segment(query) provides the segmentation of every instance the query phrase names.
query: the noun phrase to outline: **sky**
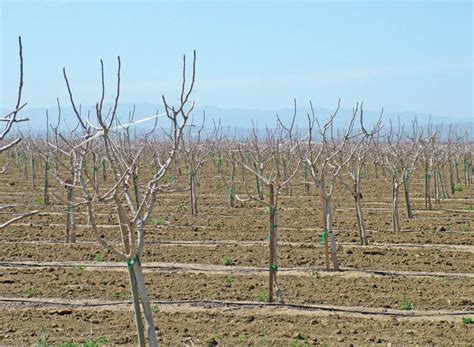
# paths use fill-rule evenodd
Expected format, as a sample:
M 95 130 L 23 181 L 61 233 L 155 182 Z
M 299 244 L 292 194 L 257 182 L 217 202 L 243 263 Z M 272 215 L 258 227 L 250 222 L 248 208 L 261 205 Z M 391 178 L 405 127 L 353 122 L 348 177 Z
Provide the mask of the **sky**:
M 10 109 L 15 105 L 18 81 L 18 35 L 22 36 L 24 51 L 24 100 L 32 107 L 45 107 L 55 105 L 57 96 L 67 106 L 68 100 L 61 68 L 65 66 L 78 104 L 94 105 L 100 97 L 100 59 L 104 59 L 106 78 L 106 100 L 111 101 L 115 92 L 116 58 L 120 55 L 122 62 L 122 81 L 121 102 L 161 104 L 161 95 L 165 94 L 170 101 L 177 101 L 181 79 L 183 53 L 191 60 L 193 49 L 197 51 L 196 87 L 192 97 L 200 107 L 210 105 L 225 108 L 240 108 L 269 110 L 292 106 L 293 98 L 305 104 L 310 100 L 316 105 L 333 108 L 340 97 L 342 107 L 351 107 L 358 101 L 363 101 L 366 108 L 377 110 L 383 107 L 389 112 L 410 111 L 467 119 L 473 119 L 473 5 L 471 1 L 458 2 L 400 1 L 303 1 L 215 1 L 211 2 L 185 1 L 0 1 L 1 34 L 0 38 L 1 62 L 0 108 Z

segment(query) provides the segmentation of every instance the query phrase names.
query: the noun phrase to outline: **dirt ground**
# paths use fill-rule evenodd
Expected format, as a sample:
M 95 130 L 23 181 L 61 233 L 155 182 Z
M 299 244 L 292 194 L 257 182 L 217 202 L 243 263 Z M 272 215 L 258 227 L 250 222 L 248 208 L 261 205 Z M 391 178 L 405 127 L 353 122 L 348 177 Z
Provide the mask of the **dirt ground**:
M 336 190 L 334 219 L 339 258 L 343 271 L 337 273 L 324 271 L 324 250 L 321 244 L 321 203 L 314 188 L 304 194 L 301 184 L 295 184 L 292 196 L 282 195 L 279 212 L 280 269 L 277 280 L 284 293 L 285 305 L 270 306 L 266 303 L 268 274 L 268 212 L 258 202 L 238 203 L 231 209 L 227 204 L 227 191 L 218 184 L 215 168 L 210 164 L 204 167 L 199 188 L 199 215 L 194 217 L 190 213 L 188 191 L 160 194 L 153 219 L 147 227 L 147 242 L 142 260 L 145 272 L 146 286 L 152 301 L 160 341 L 166 346 L 189 345 L 260 346 L 357 345 L 387 344 L 404 345 L 470 345 L 474 339 L 474 324 L 464 324 L 462 319 L 474 316 L 474 186 L 468 187 L 425 211 L 421 173 L 412 179 L 413 220 L 407 220 L 403 198 L 400 204 L 402 232 L 394 233 L 391 229 L 390 185 L 384 179 L 371 177 L 364 180 L 364 209 L 370 245 L 365 247 L 359 245 L 353 198 L 341 186 Z M 77 244 L 65 244 L 65 212 L 61 202 L 55 199 L 47 207 L 41 204 L 42 180 L 38 178 L 36 187 L 13 169 L 0 177 L 0 202 L 15 206 L 0 212 L 0 221 L 6 220 L 12 210 L 19 212 L 35 208 L 42 212 L 11 225 L 0 232 L 0 345 L 23 345 L 44 342 L 55 344 L 85 341 L 89 338 L 108 344 L 135 345 L 137 340 L 126 265 L 100 246 L 87 225 L 85 210 L 78 209 Z M 104 237 L 118 243 L 120 239 L 113 210 L 107 205 L 96 207 L 97 222 Z M 52 181 L 51 191 L 64 197 L 64 190 Z M 178 185 L 185 188 L 187 180 L 184 176 Z

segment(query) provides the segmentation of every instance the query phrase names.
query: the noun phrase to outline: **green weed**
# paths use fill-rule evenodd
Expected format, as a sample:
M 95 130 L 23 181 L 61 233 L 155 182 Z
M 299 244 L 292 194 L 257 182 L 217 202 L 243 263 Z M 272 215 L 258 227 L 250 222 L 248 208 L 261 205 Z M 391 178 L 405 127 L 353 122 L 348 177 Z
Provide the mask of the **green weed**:
M 234 280 L 232 276 L 233 275 L 227 275 L 225 278 L 225 284 L 227 287 L 231 287 L 232 284 Z
M 232 257 L 228 256 L 224 256 L 224 265 L 227 266 L 232 266 L 236 264 L 236 262 Z
M 259 293 L 255 294 L 254 298 L 255 298 L 256 301 L 265 302 L 269 302 L 269 297 L 268 293 L 264 292 L 266 293 Z
M 96 254 L 93 259 L 94 261 L 101 262 L 105 261 L 105 256 L 104 256 L 100 254 Z
M 411 302 L 406 294 L 403 294 L 402 303 L 400 307 L 401 310 L 413 310 L 414 306 Z
M 155 313 L 155 314 L 160 312 L 160 309 L 158 305 L 156 304 L 152 304 L 151 307 L 152 312 Z
M 119 292 L 118 291 L 117 296 L 120 298 L 124 300 L 130 300 L 131 298 L 131 293 L 125 290 L 124 290 Z
M 151 218 L 147 221 L 148 226 L 149 225 L 160 226 L 165 224 L 165 221 L 161 219 Z
M 37 289 L 35 288 L 29 288 L 25 290 L 24 293 L 28 298 L 30 298 L 36 295 L 37 293 Z
M 44 204 L 43 198 L 39 197 L 37 199 L 36 197 L 33 201 L 33 205 L 36 206 L 43 206 Z

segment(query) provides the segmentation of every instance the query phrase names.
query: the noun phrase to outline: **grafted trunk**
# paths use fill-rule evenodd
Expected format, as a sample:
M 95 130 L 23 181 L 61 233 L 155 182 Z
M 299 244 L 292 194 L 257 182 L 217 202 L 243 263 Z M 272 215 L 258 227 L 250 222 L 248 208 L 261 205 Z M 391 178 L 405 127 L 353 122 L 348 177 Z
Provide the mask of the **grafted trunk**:
M 275 188 L 273 184 L 270 184 L 269 189 L 269 197 L 270 211 L 269 220 L 270 224 L 269 245 L 269 273 L 268 294 L 269 302 L 273 302 L 274 290 L 274 286 L 277 285 L 277 296 L 280 302 L 283 300 L 282 293 L 281 289 L 278 288 L 277 279 L 277 274 L 279 266 L 278 243 L 278 236 L 277 213 L 275 192 Z
M 76 210 L 74 206 L 73 207 L 74 201 L 74 188 L 71 186 L 67 186 L 67 202 L 68 204 L 66 214 L 66 243 L 76 243 Z
M 323 227 L 322 236 L 322 240 L 324 244 L 325 262 L 326 270 L 329 271 L 330 269 L 329 249 L 328 236 L 327 238 L 328 231 L 327 233 L 328 228 L 327 217 L 327 206 L 325 197 L 325 193 L 321 188 L 321 194 L 322 216 L 322 221 Z
M 232 161 L 231 175 L 230 180 L 230 186 L 228 192 L 228 203 L 230 207 L 234 207 L 235 203 L 235 161 Z
M 31 169 L 32 187 L 35 187 L 36 185 L 36 165 L 34 156 L 32 154 L 31 159 Z
M 450 159 L 449 164 L 450 180 L 450 184 L 451 194 L 455 194 L 455 187 L 454 178 L 453 165 L 451 160 Z
M 97 161 L 95 152 L 93 152 L 92 154 L 93 170 L 93 174 L 94 188 L 97 192 L 99 190 L 98 173 Z
M 283 173 L 284 181 L 287 181 L 285 185 L 285 187 L 286 195 L 291 196 L 292 196 L 292 186 L 289 180 L 287 179 L 289 178 L 288 167 L 284 158 L 283 159 Z
M 150 346 L 154 347 L 158 346 L 158 342 L 155 329 L 155 325 L 152 311 L 151 306 L 147 292 L 145 286 L 145 282 L 143 273 L 139 258 L 136 258 L 131 265 L 129 260 L 129 266 L 131 270 L 136 281 L 136 287 L 145 319 L 145 322 L 148 340 Z
M 431 191 L 431 174 L 432 170 L 431 168 L 431 164 L 426 159 L 425 164 L 425 209 L 430 210 L 432 210 Z
M 443 198 L 446 199 L 450 197 L 449 195 L 444 172 L 444 168 L 442 166 L 439 172 L 440 181 L 443 195 Z
M 138 166 L 135 167 L 131 169 L 132 173 L 132 181 L 134 192 L 135 201 L 137 205 L 138 206 L 139 206 L 141 199 L 139 191 L 139 183 Z
M 255 175 L 256 181 L 256 185 L 259 197 L 260 200 L 264 200 L 264 185 L 262 181 L 259 177 L 260 176 Z M 259 165 L 259 171 L 261 176 L 263 176 L 263 170 L 261 167 L 261 165 Z M 257 167 L 255 164 L 255 168 L 257 169 Z
M 399 215 L 398 203 L 399 201 L 399 184 L 394 176 L 392 178 L 392 217 L 393 231 L 395 232 L 399 232 L 401 231 Z
M 469 164 L 466 158 L 465 157 L 463 161 L 464 167 L 464 171 L 463 169 L 464 177 L 464 184 L 466 187 L 470 187 L 469 176 Z
M 197 215 L 198 214 L 197 197 L 197 182 L 196 175 L 193 171 L 190 175 L 190 193 L 191 211 L 193 216 Z
M 28 175 L 27 161 L 27 157 L 25 155 L 23 163 L 23 171 L 25 180 L 27 180 L 29 176 Z
M 222 178 L 224 175 L 224 163 L 222 158 L 219 154 L 219 156 L 217 160 L 217 169 L 219 176 L 222 180 Z
M 355 182 L 354 187 L 354 195 L 356 210 L 356 214 L 358 226 L 359 234 L 362 246 L 363 245 L 368 245 L 368 242 L 366 230 L 364 218 L 364 215 L 362 207 L 362 194 L 360 191 L 360 184 L 357 182 Z
M 49 205 L 49 163 L 47 159 L 45 162 L 44 181 L 43 200 L 43 201 L 45 205 Z
M 146 347 L 145 331 L 142 317 L 142 313 L 140 303 L 140 295 L 139 295 L 137 282 L 133 271 L 131 266 L 128 266 L 129 281 L 130 283 L 132 298 L 134 307 L 135 319 L 136 323 L 139 342 L 139 347 Z
M 406 207 L 408 219 L 413 219 L 413 213 L 411 205 L 410 194 L 410 182 L 409 180 L 410 178 L 408 174 L 407 173 L 404 177 L 403 181 L 405 196 Z
M 440 186 L 439 179 L 439 173 L 436 169 L 434 172 L 434 177 L 435 201 L 436 204 L 440 204 L 440 189 L 439 184 Z
M 339 263 L 337 257 L 337 250 L 335 238 L 332 228 L 333 214 L 332 206 L 331 197 L 327 195 L 325 195 L 326 208 L 327 230 L 327 234 L 329 239 L 331 250 L 331 258 L 333 263 L 333 267 L 334 271 L 339 271 Z
M 107 180 L 106 162 L 105 156 L 102 160 L 102 174 L 104 182 L 108 181 Z
M 459 161 L 455 160 L 454 169 L 455 173 L 456 181 L 457 184 L 461 184 L 461 181 L 459 173 Z
M 304 170 L 304 189 L 305 193 L 308 193 L 310 188 L 309 186 L 309 182 L 308 180 L 309 178 L 308 169 L 305 165 Z

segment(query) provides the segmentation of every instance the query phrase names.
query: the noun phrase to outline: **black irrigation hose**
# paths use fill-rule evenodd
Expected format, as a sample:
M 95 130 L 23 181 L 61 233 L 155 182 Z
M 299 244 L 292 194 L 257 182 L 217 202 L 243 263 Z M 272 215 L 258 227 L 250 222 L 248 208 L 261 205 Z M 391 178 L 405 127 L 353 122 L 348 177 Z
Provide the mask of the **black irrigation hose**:
M 436 272 L 432 273 L 428 272 L 402 272 L 392 271 L 349 268 L 340 268 L 339 273 L 350 272 L 367 273 L 381 276 L 394 277 L 455 277 L 474 277 L 469 273 L 454 273 Z M 0 267 L 37 268 L 62 268 L 77 267 L 81 266 L 85 267 L 106 268 L 125 268 L 125 264 L 117 262 L 116 264 L 88 263 L 85 264 L 77 262 L 67 263 L 59 263 L 43 264 L 39 262 L 33 263 L 16 262 L 0 261 Z M 179 271 L 184 272 L 188 271 L 207 272 L 219 272 L 226 273 L 230 272 L 253 273 L 268 272 L 267 268 L 235 268 L 231 266 L 224 268 L 186 268 L 175 266 L 158 266 L 144 264 L 142 264 L 143 269 L 152 269 L 161 270 L 165 272 Z M 291 272 L 293 271 L 308 272 L 334 273 L 334 271 L 328 271 L 323 268 L 280 268 L 278 272 Z M 212 266 L 214 264 L 208 264 Z
M 343 313 L 349 313 L 365 315 L 375 315 L 396 317 L 400 318 L 407 317 L 425 317 L 454 316 L 473 315 L 474 311 L 463 311 L 422 313 L 412 312 L 382 312 L 378 311 L 346 308 L 296 304 L 264 303 L 259 303 L 232 301 L 210 300 L 173 300 L 169 301 L 163 300 L 150 300 L 151 303 L 161 305 L 174 305 L 183 304 L 202 307 L 208 306 L 236 308 L 241 309 L 246 309 L 270 307 L 292 309 L 302 311 L 321 311 Z M 34 301 L 25 299 L 13 298 L 1 298 L 0 303 L 10 303 L 39 304 L 46 306 L 86 307 L 103 307 L 119 305 L 132 305 L 132 301 L 120 301 L 104 303 L 82 303 L 60 302 L 43 301 L 39 300 Z

